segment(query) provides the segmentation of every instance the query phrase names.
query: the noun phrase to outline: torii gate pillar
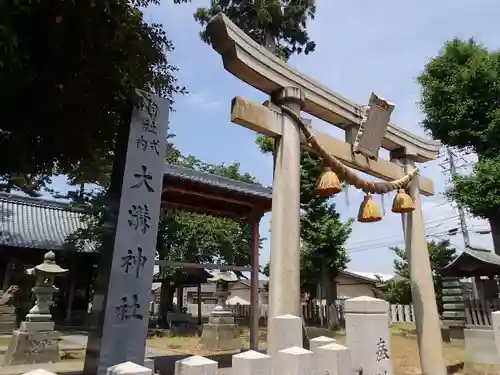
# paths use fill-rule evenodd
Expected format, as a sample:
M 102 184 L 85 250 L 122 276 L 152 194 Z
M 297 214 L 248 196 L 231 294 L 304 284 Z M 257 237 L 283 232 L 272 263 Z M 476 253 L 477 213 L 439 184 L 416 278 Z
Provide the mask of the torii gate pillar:
M 402 216 L 405 244 L 409 268 L 412 295 L 421 367 L 424 375 L 431 374 L 444 374 L 446 366 L 443 359 L 441 330 L 438 311 L 435 301 L 435 291 L 433 283 L 432 271 L 429 257 L 428 246 L 421 206 L 420 192 L 418 186 L 419 175 L 415 175 L 407 188 L 414 203 L 415 210 Z M 405 155 L 393 161 L 405 167 L 406 174 L 415 168 L 414 156 Z M 392 153 L 392 158 L 398 153 Z
M 288 314 L 301 317 L 300 306 L 300 138 L 300 130 L 297 124 L 284 114 L 280 114 L 277 122 L 281 124 L 282 130 L 282 136 L 275 138 L 274 173 L 272 203 L 270 269 L 269 294 L 268 327 L 267 341 L 268 345 L 268 354 L 273 355 L 277 350 L 284 349 L 277 347 L 273 324 L 273 317 Z M 295 88 L 284 88 L 276 94 L 277 99 L 298 114 L 304 105 L 304 94 L 302 90 Z M 297 344 L 302 347 L 302 342 Z

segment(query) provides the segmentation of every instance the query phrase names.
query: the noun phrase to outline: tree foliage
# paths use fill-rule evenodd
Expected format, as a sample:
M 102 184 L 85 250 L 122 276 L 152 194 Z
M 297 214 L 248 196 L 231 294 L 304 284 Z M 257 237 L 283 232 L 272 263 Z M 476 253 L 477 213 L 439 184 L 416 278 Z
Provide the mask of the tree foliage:
M 500 139 L 500 51 L 490 51 L 480 44 L 471 39 L 466 41 L 455 39 L 446 43 L 440 54 L 429 62 L 418 79 L 422 87 L 422 97 L 421 104 L 425 116 L 423 124 L 433 137 L 441 139 L 447 146 L 475 152 L 479 159 L 472 174 L 452 176 L 451 186 L 446 193 L 449 198 L 454 200 L 475 215 L 489 220 L 492 229 L 495 251 L 500 254 L 500 202 L 497 194 L 500 183 L 499 161 Z
M 390 249 L 396 257 L 394 261 L 394 265 L 395 277 L 384 285 L 381 289 L 383 295 L 390 303 L 407 305 L 412 303 L 411 288 L 408 259 L 406 251 L 398 247 L 391 247 Z M 429 255 L 433 277 L 437 303 L 440 311 L 442 310 L 442 302 L 441 298 L 442 284 L 442 280 L 441 273 L 445 266 L 452 262 L 456 257 L 456 249 L 452 247 L 449 240 L 442 240 L 438 242 L 434 241 L 428 242 Z
M 435 138 L 439 139 L 446 145 L 470 149 L 482 156 L 497 154 L 500 147 L 500 52 L 490 52 L 483 46 L 471 39 L 466 41 L 455 39 L 446 43 L 440 54 L 434 58 L 427 64 L 423 73 L 419 76 L 418 80 L 422 87 L 422 95 L 421 104 L 424 114 L 423 126 Z
M 310 38 L 306 30 L 308 20 L 314 18 L 316 7 L 313 0 L 270 0 L 266 1 L 258 0 L 212 0 L 210 7 L 200 7 L 193 17 L 204 27 L 214 15 L 222 11 L 239 27 L 257 43 L 264 46 L 274 54 L 287 60 L 293 54 L 308 53 L 314 51 L 315 43 Z M 204 30 L 199 34 L 204 42 L 210 42 L 208 37 Z
M 116 130 L 130 121 L 132 106 L 140 103 L 134 88 L 145 89 L 172 100 L 174 95 L 186 91 L 176 83 L 174 75 L 176 68 L 169 63 L 168 54 L 174 47 L 160 25 L 145 22 L 140 8 L 148 5 L 151 1 L 147 0 L 134 1 L 120 0 L 70 2 L 64 1 L 51 1 L 5 0 L 0 5 L 0 100 L 3 118 L 0 130 L 0 176 L 7 190 L 16 187 L 19 181 L 27 180 L 24 186 L 37 188 L 49 182 L 46 176 L 60 173 L 69 175 L 70 179 L 81 180 L 84 173 L 86 182 L 102 182 L 93 174 L 95 165 L 109 165 L 115 146 Z
M 446 193 L 447 197 L 455 201 L 459 204 L 465 207 L 475 216 L 487 219 L 497 218 L 500 217 L 500 156 L 498 155 L 493 157 L 481 158 L 475 166 L 472 174 L 464 175 L 457 174 L 452 177 L 452 185 L 447 189 Z
M 340 270 L 345 269 L 349 260 L 345 244 L 351 233 L 352 220 L 343 223 L 335 205 L 332 201 L 318 196 L 316 190 L 316 181 L 322 170 L 322 164 L 318 157 L 304 150 L 301 155 L 301 205 L 302 209 L 301 220 L 302 257 L 301 272 L 301 284 L 306 285 L 314 285 L 319 282 L 322 271 L 329 280 L 334 280 Z

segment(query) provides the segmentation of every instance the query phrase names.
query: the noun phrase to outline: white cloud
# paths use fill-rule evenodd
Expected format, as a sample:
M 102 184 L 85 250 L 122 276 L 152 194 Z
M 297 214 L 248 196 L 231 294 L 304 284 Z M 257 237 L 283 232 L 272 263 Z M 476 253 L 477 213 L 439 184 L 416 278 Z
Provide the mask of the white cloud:
M 215 100 L 211 98 L 210 94 L 204 91 L 197 92 L 188 94 L 189 105 L 197 109 L 208 111 L 216 109 L 223 105 L 223 101 L 219 100 Z

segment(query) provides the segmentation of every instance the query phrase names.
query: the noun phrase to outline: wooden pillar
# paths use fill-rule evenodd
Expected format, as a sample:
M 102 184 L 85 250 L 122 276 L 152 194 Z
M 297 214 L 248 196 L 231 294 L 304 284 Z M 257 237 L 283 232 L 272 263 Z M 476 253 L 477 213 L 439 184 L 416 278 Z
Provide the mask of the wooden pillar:
M 259 246 L 260 242 L 259 229 L 260 220 L 263 214 L 261 214 L 251 216 L 250 222 L 252 227 L 252 233 L 251 244 L 252 248 L 251 261 L 251 289 L 250 304 L 251 308 L 250 313 L 250 350 L 258 350 L 259 328 L 260 307 L 259 300 Z
M 4 280 L 2 288 L 3 292 L 4 292 L 8 289 L 10 281 L 11 274 L 13 265 L 15 261 L 13 260 L 9 260 L 5 268 Z
M 67 307 L 65 316 L 65 320 L 66 322 L 70 322 L 71 321 L 73 309 L 72 309 L 75 296 L 76 282 L 76 278 L 73 272 L 71 279 L 71 282 L 68 295 Z
M 202 310 L 201 291 L 201 285 L 199 282 L 197 285 L 197 299 L 198 325 L 201 326 L 202 324 Z

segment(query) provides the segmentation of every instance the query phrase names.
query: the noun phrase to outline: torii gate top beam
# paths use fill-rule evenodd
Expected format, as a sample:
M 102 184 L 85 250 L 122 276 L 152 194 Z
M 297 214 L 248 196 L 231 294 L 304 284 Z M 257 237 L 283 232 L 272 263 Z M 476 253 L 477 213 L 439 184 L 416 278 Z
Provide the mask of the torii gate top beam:
M 206 28 L 213 47 L 223 58 L 224 67 L 235 76 L 263 92 L 270 94 L 284 87 L 296 87 L 302 89 L 305 93 L 305 106 L 304 111 L 342 129 L 347 129 L 353 126 L 358 128 L 362 118 L 361 106 L 355 104 L 310 78 L 298 72 L 256 43 L 223 14 L 221 12 L 211 20 Z M 441 143 L 438 141 L 425 139 L 394 125 L 389 124 L 381 146 L 390 151 L 404 149 L 405 154 L 414 156 L 416 162 L 421 163 L 436 159 Z

